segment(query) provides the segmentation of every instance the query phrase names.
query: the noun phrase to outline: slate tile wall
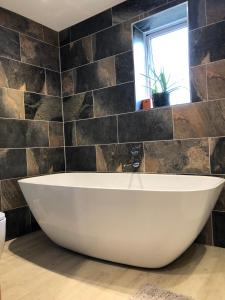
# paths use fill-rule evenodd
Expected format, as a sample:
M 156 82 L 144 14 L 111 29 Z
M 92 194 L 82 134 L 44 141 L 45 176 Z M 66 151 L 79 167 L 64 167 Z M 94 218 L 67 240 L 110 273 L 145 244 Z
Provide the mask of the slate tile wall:
M 192 103 L 165 108 L 160 108 L 147 111 L 135 112 L 133 56 L 131 34 L 131 23 L 183 2 L 183 0 L 128 0 L 116 6 L 80 23 L 65 29 L 59 33 L 62 69 L 63 108 L 65 123 L 66 166 L 68 171 L 85 171 L 114 172 L 133 171 L 122 167 L 132 161 L 130 152 L 133 147 L 138 147 L 141 162 L 138 172 L 187 174 L 225 176 L 225 33 L 225 0 L 189 0 L 190 60 L 191 93 Z M 205 228 L 197 240 L 200 242 L 225 247 L 225 190 L 224 190 Z M 16 51 L 10 55 L 17 55 Z
M 0 7 L 0 209 L 6 213 L 7 221 L 7 240 L 26 233 L 38 228 L 18 185 L 17 180 L 24 177 L 55 172 L 61 172 L 65 170 L 64 153 L 64 139 L 61 88 L 58 33 L 42 25 Z

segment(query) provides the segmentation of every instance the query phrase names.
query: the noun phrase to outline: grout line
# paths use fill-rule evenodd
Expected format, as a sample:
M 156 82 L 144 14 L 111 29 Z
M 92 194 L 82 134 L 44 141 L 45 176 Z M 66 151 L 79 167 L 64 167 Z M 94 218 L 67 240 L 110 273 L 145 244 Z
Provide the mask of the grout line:
M 72 69 L 72 84 L 73 96 L 75 93 L 75 81 L 74 72 Z M 61 74 L 62 74 L 62 73 L 61 72 Z M 63 97 L 63 96 L 62 95 L 62 97 Z
M 5 57 L 7 56 L 0 55 L 0 59 L 3 59 L 16 62 L 20 64 L 25 65 L 31 66 L 35 68 L 37 68 L 43 70 L 45 69 L 53 72 L 60 73 L 60 70 L 56 70 L 48 68 L 49 67 L 41 66 L 37 65 L 22 61 L 23 60 L 18 60 L 13 58 Z
M 145 146 L 145 142 L 142 142 L 143 152 L 143 165 L 144 163 L 143 171 L 145 174 L 146 170 L 146 155 Z
M 60 47 L 58 52 L 59 54 L 59 60 L 60 76 L 60 83 L 61 99 L 61 110 L 62 114 L 63 130 L 63 140 L 64 156 L 64 170 L 65 168 L 64 172 L 66 173 L 67 169 L 66 156 L 66 150 L 65 146 L 66 148 L 65 141 L 65 125 L 64 112 L 63 93 L 62 79 L 61 64 L 61 52 Z
M 80 92 L 74 94 L 68 95 L 62 98 L 65 98 L 73 96 L 81 95 L 86 93 L 90 92 L 94 91 L 93 92 L 105 89 L 107 89 L 119 86 L 128 84 L 133 83 L 135 82 L 133 81 L 126 81 L 128 82 L 119 83 L 114 85 L 106 86 L 100 88 L 88 90 L 81 92 Z
M 0 85 L 0 89 L 4 89 L 18 91 L 16 92 L 27 94 L 34 94 L 47 97 L 61 98 L 60 96 L 50 95 L 52 94 L 47 94 L 39 93 L 27 90 L 21 90 L 9 87 L 1 86 Z M 46 78 L 45 81 L 46 83 Z
M 208 82 L 208 65 L 206 65 L 205 68 L 205 73 L 206 85 L 205 89 L 206 87 L 206 100 L 209 101 L 209 97 Z
M 204 7 L 205 15 L 206 27 L 208 25 L 208 21 L 207 12 L 207 5 L 206 0 L 204 0 Z
M 201 30 L 208 27 L 216 25 L 220 23 L 221 23 L 225 22 L 225 20 L 218 20 L 220 21 L 210 23 L 205 25 L 206 26 L 201 26 L 188 31 L 191 33 L 195 31 L 200 30 Z
M 48 93 L 47 82 L 47 74 L 46 69 L 44 69 L 45 81 L 45 89 L 46 95 Z
M 76 69 L 84 67 L 88 65 L 94 64 L 104 60 L 110 59 L 114 59 L 112 58 L 116 57 L 130 52 L 134 52 L 133 51 L 131 48 L 130 50 L 124 51 L 117 54 L 112 55 L 105 57 L 104 57 L 100 59 L 94 60 L 94 58 L 93 56 L 93 61 L 89 62 L 85 64 L 83 64 L 79 66 L 70 68 L 71 69 L 63 70 L 62 73 L 75 70 Z
M 208 158 L 209 162 L 209 170 L 211 175 L 212 175 L 211 160 L 211 150 L 210 141 L 210 137 L 208 137 L 208 146 L 209 160 Z
M 94 60 L 94 56 L 93 45 L 93 41 L 94 43 L 93 37 L 90 37 L 90 43 L 91 57 L 91 61 L 93 64 Z
M 57 46 L 59 49 L 60 52 L 60 41 L 59 32 L 57 32 L 57 34 L 58 46 Z
M 117 125 L 116 123 L 117 131 L 117 143 L 119 143 L 119 125 L 118 114 L 116 117 L 116 121 Z
M 30 176 L 28 174 L 28 150 L 26 147 L 25 151 L 26 155 L 25 154 L 26 158 L 26 176 Z
M 225 58 L 223 58 L 218 60 L 217 60 L 204 63 L 203 63 L 196 65 L 193 66 L 189 65 L 190 70 L 195 68 L 199 68 L 204 66 L 208 66 L 213 64 L 222 63 L 220 62 L 225 62 Z
M 93 113 L 93 118 L 96 118 L 95 111 L 95 99 L 93 90 L 91 91 L 92 95 L 93 103 L 93 109 L 92 107 Z
M 65 147 L 63 146 L 55 146 L 51 147 L 47 146 L 39 146 L 33 147 L 27 146 L 29 147 L 18 147 L 14 148 L 8 147 L 0 147 L 1 151 L 2 149 L 7 150 L 20 150 L 35 149 L 57 149 Z
M 43 36 L 43 40 L 28 34 L 14 29 L 8 27 L 4 25 L 0 24 L 0 27 L 7 29 L 10 31 L 17 32 L 15 33 L 21 34 L 29 38 L 31 38 L 35 40 L 46 44 L 54 47 L 59 48 L 59 46 L 55 46 L 55 45 L 48 42 L 44 40 L 44 36 L 43 25 L 39 23 L 41 25 L 42 29 Z M 31 18 L 30 20 L 32 21 Z M 53 28 L 52 30 L 54 31 Z
M 75 131 L 75 141 L 76 147 L 78 144 L 77 131 L 77 123 L 78 122 L 74 121 Z M 72 138 L 73 138 L 73 137 L 72 136 Z
M 172 124 L 173 138 L 174 140 L 175 136 L 175 128 L 174 115 L 173 116 L 174 111 L 173 113 L 174 108 L 172 106 L 171 108 L 171 112 Z
M 20 33 L 18 34 L 19 38 L 19 51 L 20 61 L 22 62 L 21 48 L 21 34 Z
M 95 168 L 96 172 L 98 172 L 98 168 L 97 157 L 97 148 L 95 145 Z
M 29 119 L 25 119 L 13 118 L 1 117 L 0 115 L 0 120 L 14 120 L 20 122 L 20 121 L 35 122 L 42 123 L 40 122 L 46 123 L 50 123 L 48 122 L 55 123 L 61 123 L 59 124 L 63 123 L 63 121 L 49 120 L 45 120 Z
M 42 24 L 41 23 L 42 33 L 43 41 L 45 41 L 44 29 L 44 25 Z
M 48 122 L 48 127 L 47 131 L 48 139 L 48 145 L 49 143 L 48 147 L 51 147 L 50 138 L 50 122 Z
M 70 44 L 72 41 L 72 30 L 71 32 L 72 26 L 75 26 L 73 25 L 72 25 L 68 27 L 63 30 L 68 29 L 69 31 L 69 38 L 70 42 L 62 46 L 64 46 Z M 60 47 L 61 47 L 61 46 L 60 45 Z
M 93 144 L 81 145 L 77 145 L 77 147 L 79 147 L 94 146 L 99 145 L 107 145 L 122 144 L 120 145 L 127 144 L 132 144 L 145 143 L 143 144 L 149 143 L 147 144 L 153 143 L 170 142 L 172 143 L 178 141 L 196 140 L 202 141 L 201 140 L 207 139 L 205 138 L 190 138 L 188 139 L 178 139 L 172 140 L 174 139 L 164 140 L 148 140 L 132 141 L 121 142 L 105 143 L 107 144 L 103 143 L 97 144 L 99 143 Z M 66 146 L 69 147 L 74 147 L 72 146 Z

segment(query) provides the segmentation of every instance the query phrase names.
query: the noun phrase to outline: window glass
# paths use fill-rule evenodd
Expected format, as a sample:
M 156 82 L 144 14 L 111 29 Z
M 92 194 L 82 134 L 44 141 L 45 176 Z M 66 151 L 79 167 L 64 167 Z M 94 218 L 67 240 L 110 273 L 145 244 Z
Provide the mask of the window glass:
M 169 77 L 169 83 L 172 88 L 180 87 L 174 91 L 170 93 L 170 104 L 172 105 L 190 102 L 189 72 L 188 49 L 188 27 L 186 26 L 181 28 L 177 28 L 174 30 L 169 30 L 163 34 L 159 34 L 152 37 L 149 34 L 148 38 L 150 44 L 148 48 L 151 50 L 149 54 L 150 55 L 149 74 L 151 74 L 151 68 L 153 68 L 158 75 L 163 69 L 167 78 Z

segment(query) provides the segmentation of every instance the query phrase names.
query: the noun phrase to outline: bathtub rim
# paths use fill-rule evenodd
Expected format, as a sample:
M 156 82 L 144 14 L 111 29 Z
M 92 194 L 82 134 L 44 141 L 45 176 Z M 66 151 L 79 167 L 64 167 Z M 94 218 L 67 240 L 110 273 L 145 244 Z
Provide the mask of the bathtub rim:
M 24 178 L 18 180 L 19 185 L 24 184 L 39 186 L 45 186 L 63 188 L 69 188 L 82 190 L 87 189 L 97 190 L 118 191 L 148 192 L 169 193 L 171 192 L 182 193 L 190 193 L 195 192 L 208 191 L 216 189 L 225 185 L 225 178 L 217 176 L 201 175 L 185 174 L 162 174 L 152 173 L 126 172 L 122 173 L 112 172 L 86 172 L 74 171 L 76 172 L 59 173 L 36 175 Z M 66 175 L 68 174 L 110 174 L 131 175 L 135 174 L 136 175 L 144 175 L 155 176 L 153 175 L 162 176 L 166 176 L 192 177 L 216 179 L 218 180 L 218 183 L 213 186 L 207 187 L 196 188 L 172 189 L 163 189 L 165 190 L 147 188 L 139 189 L 135 188 L 117 187 L 92 186 L 69 185 L 65 185 L 64 183 L 57 184 L 44 182 L 35 182 L 34 179 L 40 179 L 45 177 L 49 177 Z

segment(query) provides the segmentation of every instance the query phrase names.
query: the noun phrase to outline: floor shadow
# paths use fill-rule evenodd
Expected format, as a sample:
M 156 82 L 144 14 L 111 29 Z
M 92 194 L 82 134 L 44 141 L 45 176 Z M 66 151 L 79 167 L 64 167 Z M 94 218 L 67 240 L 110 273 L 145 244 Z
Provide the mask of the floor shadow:
M 160 269 L 148 269 L 128 266 L 102 260 L 85 256 L 60 247 L 51 241 L 42 231 L 39 231 L 34 233 L 18 238 L 10 242 L 8 247 L 9 251 L 23 259 L 43 268 L 67 277 L 82 281 L 88 282 L 96 285 L 109 286 L 113 289 L 117 289 L 119 287 L 126 288 L 130 282 L 131 278 L 136 278 L 139 276 L 143 276 L 157 282 L 157 280 L 163 276 L 175 276 L 177 284 L 184 281 L 195 272 L 196 268 L 204 256 L 206 251 L 206 247 L 202 245 L 193 244 L 185 253 L 174 262 L 168 266 Z M 124 280 L 116 280 L 116 282 L 112 282 L 112 273 L 118 272 L 118 276 L 129 276 L 129 283 Z

